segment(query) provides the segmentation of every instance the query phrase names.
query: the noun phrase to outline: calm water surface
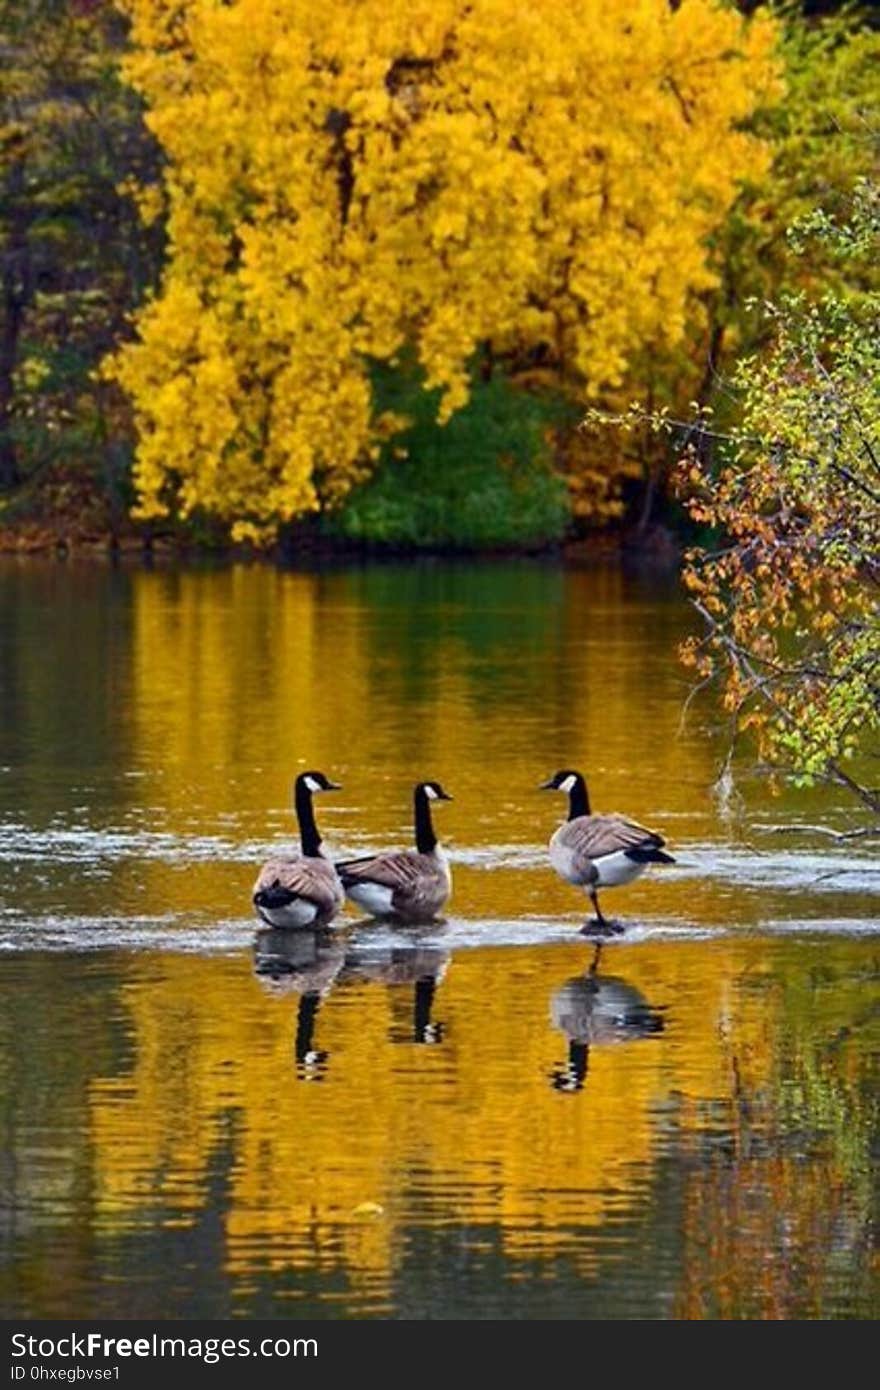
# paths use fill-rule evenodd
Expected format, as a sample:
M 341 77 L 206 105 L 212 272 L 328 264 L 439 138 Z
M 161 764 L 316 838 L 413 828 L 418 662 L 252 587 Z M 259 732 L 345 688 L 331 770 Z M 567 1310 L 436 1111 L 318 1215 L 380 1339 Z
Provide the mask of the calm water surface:
M 764 784 L 743 782 L 723 806 L 711 795 L 722 745 L 708 705 L 680 720 L 687 683 L 674 652 L 691 619 L 673 587 L 539 564 L 381 566 L 307 575 L 254 567 L 162 573 L 4 561 L 0 566 L 0 1071 L 2 1142 L 0 1301 L 5 1316 L 235 1317 L 866 1318 L 878 1312 L 873 1230 L 878 1008 L 877 862 L 868 845 L 780 827 L 846 824 L 846 807 L 822 791 L 771 797 Z M 326 840 L 342 855 L 408 842 L 412 781 L 437 777 L 456 797 L 435 816 L 453 859 L 454 896 L 444 925 L 397 931 L 349 916 L 329 942 L 256 932 L 248 901 L 256 865 L 294 838 L 288 797 L 295 772 L 312 765 L 345 784 L 316 805 Z M 622 809 L 664 830 L 678 862 L 604 898 L 628 930 L 599 954 L 578 932 L 588 903 L 548 870 L 544 846 L 565 804 L 533 787 L 560 765 L 584 766 L 597 808 Z

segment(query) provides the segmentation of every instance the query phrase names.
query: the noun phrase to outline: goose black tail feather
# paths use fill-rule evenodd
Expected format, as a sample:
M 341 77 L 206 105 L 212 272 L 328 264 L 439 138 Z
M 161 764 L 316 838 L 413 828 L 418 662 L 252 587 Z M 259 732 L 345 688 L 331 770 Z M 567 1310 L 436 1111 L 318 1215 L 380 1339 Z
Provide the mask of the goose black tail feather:
M 373 855 L 366 855 L 345 861 L 337 861 L 335 864 L 336 871 L 344 887 L 348 887 L 353 882 L 358 881 L 357 876 L 353 876 L 347 871 L 353 867 L 371 862 L 377 856 Z
M 279 886 L 259 889 L 253 896 L 254 905 L 258 908 L 277 909 L 288 906 L 296 899 L 297 894 L 289 889 Z
M 672 864 L 676 862 L 672 856 L 655 847 L 633 848 L 625 851 L 626 857 L 635 863 L 655 863 Z

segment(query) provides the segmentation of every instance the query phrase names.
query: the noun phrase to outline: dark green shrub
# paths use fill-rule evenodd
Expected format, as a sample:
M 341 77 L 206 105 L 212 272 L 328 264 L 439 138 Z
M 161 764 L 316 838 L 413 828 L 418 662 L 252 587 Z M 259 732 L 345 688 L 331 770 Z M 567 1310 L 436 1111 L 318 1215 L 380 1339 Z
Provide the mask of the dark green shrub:
M 501 376 L 473 383 L 471 401 L 443 427 L 436 422 L 438 393 L 423 390 L 416 372 L 382 367 L 376 371 L 374 386 L 378 410 L 392 410 L 408 417 L 412 425 L 385 445 L 374 475 L 349 495 L 340 510 L 324 519 L 325 532 L 369 544 L 412 547 L 476 549 L 490 547 L 527 546 L 559 540 L 569 521 L 567 490 L 563 479 L 554 472 L 546 434 L 549 425 L 569 417 L 565 406 L 558 401 L 542 399 L 518 389 Z

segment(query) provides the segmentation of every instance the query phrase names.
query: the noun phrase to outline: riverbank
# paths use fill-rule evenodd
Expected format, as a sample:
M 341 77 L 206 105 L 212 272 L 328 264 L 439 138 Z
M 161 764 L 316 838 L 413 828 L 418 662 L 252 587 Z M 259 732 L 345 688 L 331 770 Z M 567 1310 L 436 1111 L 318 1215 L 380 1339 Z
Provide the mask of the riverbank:
M 468 557 L 493 559 L 552 555 L 577 564 L 620 563 L 646 565 L 668 571 L 678 568 L 682 551 L 682 540 L 667 526 L 655 523 L 647 527 L 602 527 L 558 540 L 482 547 L 461 545 L 421 546 L 370 542 L 323 534 L 308 523 L 290 530 L 276 545 L 261 551 L 250 545 L 231 545 L 217 531 L 139 524 L 131 519 L 125 507 L 115 502 L 79 470 L 56 468 L 50 476 L 0 506 L 0 555 L 119 560 L 185 562 L 206 558 L 282 564 L 347 562 L 362 559 L 397 559 L 407 556 Z

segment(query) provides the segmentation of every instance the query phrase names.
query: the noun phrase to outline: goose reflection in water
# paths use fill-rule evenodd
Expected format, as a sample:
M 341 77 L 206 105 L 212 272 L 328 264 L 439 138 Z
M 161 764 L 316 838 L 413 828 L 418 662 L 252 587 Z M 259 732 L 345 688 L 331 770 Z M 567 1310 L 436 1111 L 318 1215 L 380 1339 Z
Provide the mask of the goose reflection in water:
M 551 1085 L 557 1090 L 571 1092 L 583 1090 L 588 1068 L 590 1046 L 601 1046 L 654 1036 L 664 1029 L 663 1009 L 650 1005 L 636 987 L 615 976 L 600 976 L 598 972 L 602 948 L 600 943 L 596 948 L 591 965 L 584 974 L 565 982 L 551 997 L 551 1020 L 569 1039 L 568 1065 L 556 1067 L 550 1076 Z
M 273 995 L 299 995 L 295 1049 L 298 1074 L 308 1080 L 323 1080 L 329 1053 L 314 1048 L 315 1025 L 322 1002 L 337 983 L 381 983 L 391 988 L 392 1008 L 406 997 L 398 987 L 412 985 L 411 1003 L 406 1003 L 406 1023 L 395 1021 L 391 1041 L 424 1044 L 440 1044 L 444 1033 L 444 1024 L 431 1018 L 436 988 L 445 973 L 449 959 L 449 951 L 418 947 L 395 947 L 380 951 L 346 948 L 338 937 L 329 933 L 267 929 L 257 933 L 254 949 L 254 971 L 264 988 Z
M 299 994 L 294 1052 L 299 1076 L 306 1080 L 323 1080 L 329 1053 L 314 1047 L 315 1026 L 321 1003 L 331 989 L 345 962 L 345 946 L 329 933 L 269 929 L 257 932 L 254 949 L 254 971 L 263 986 L 274 995 Z
M 449 959 L 449 951 L 441 949 L 415 946 L 389 948 L 380 952 L 353 949 L 347 953 L 340 981 L 360 981 L 382 983 L 394 990 L 391 996 L 395 1019 L 391 1034 L 392 1042 L 414 1042 L 418 1044 L 440 1044 L 444 1034 L 444 1024 L 431 1018 L 437 986 L 445 974 Z M 398 986 L 413 986 L 411 1011 L 405 1023 L 396 1017 L 401 1010 L 394 1008 L 402 999 Z

